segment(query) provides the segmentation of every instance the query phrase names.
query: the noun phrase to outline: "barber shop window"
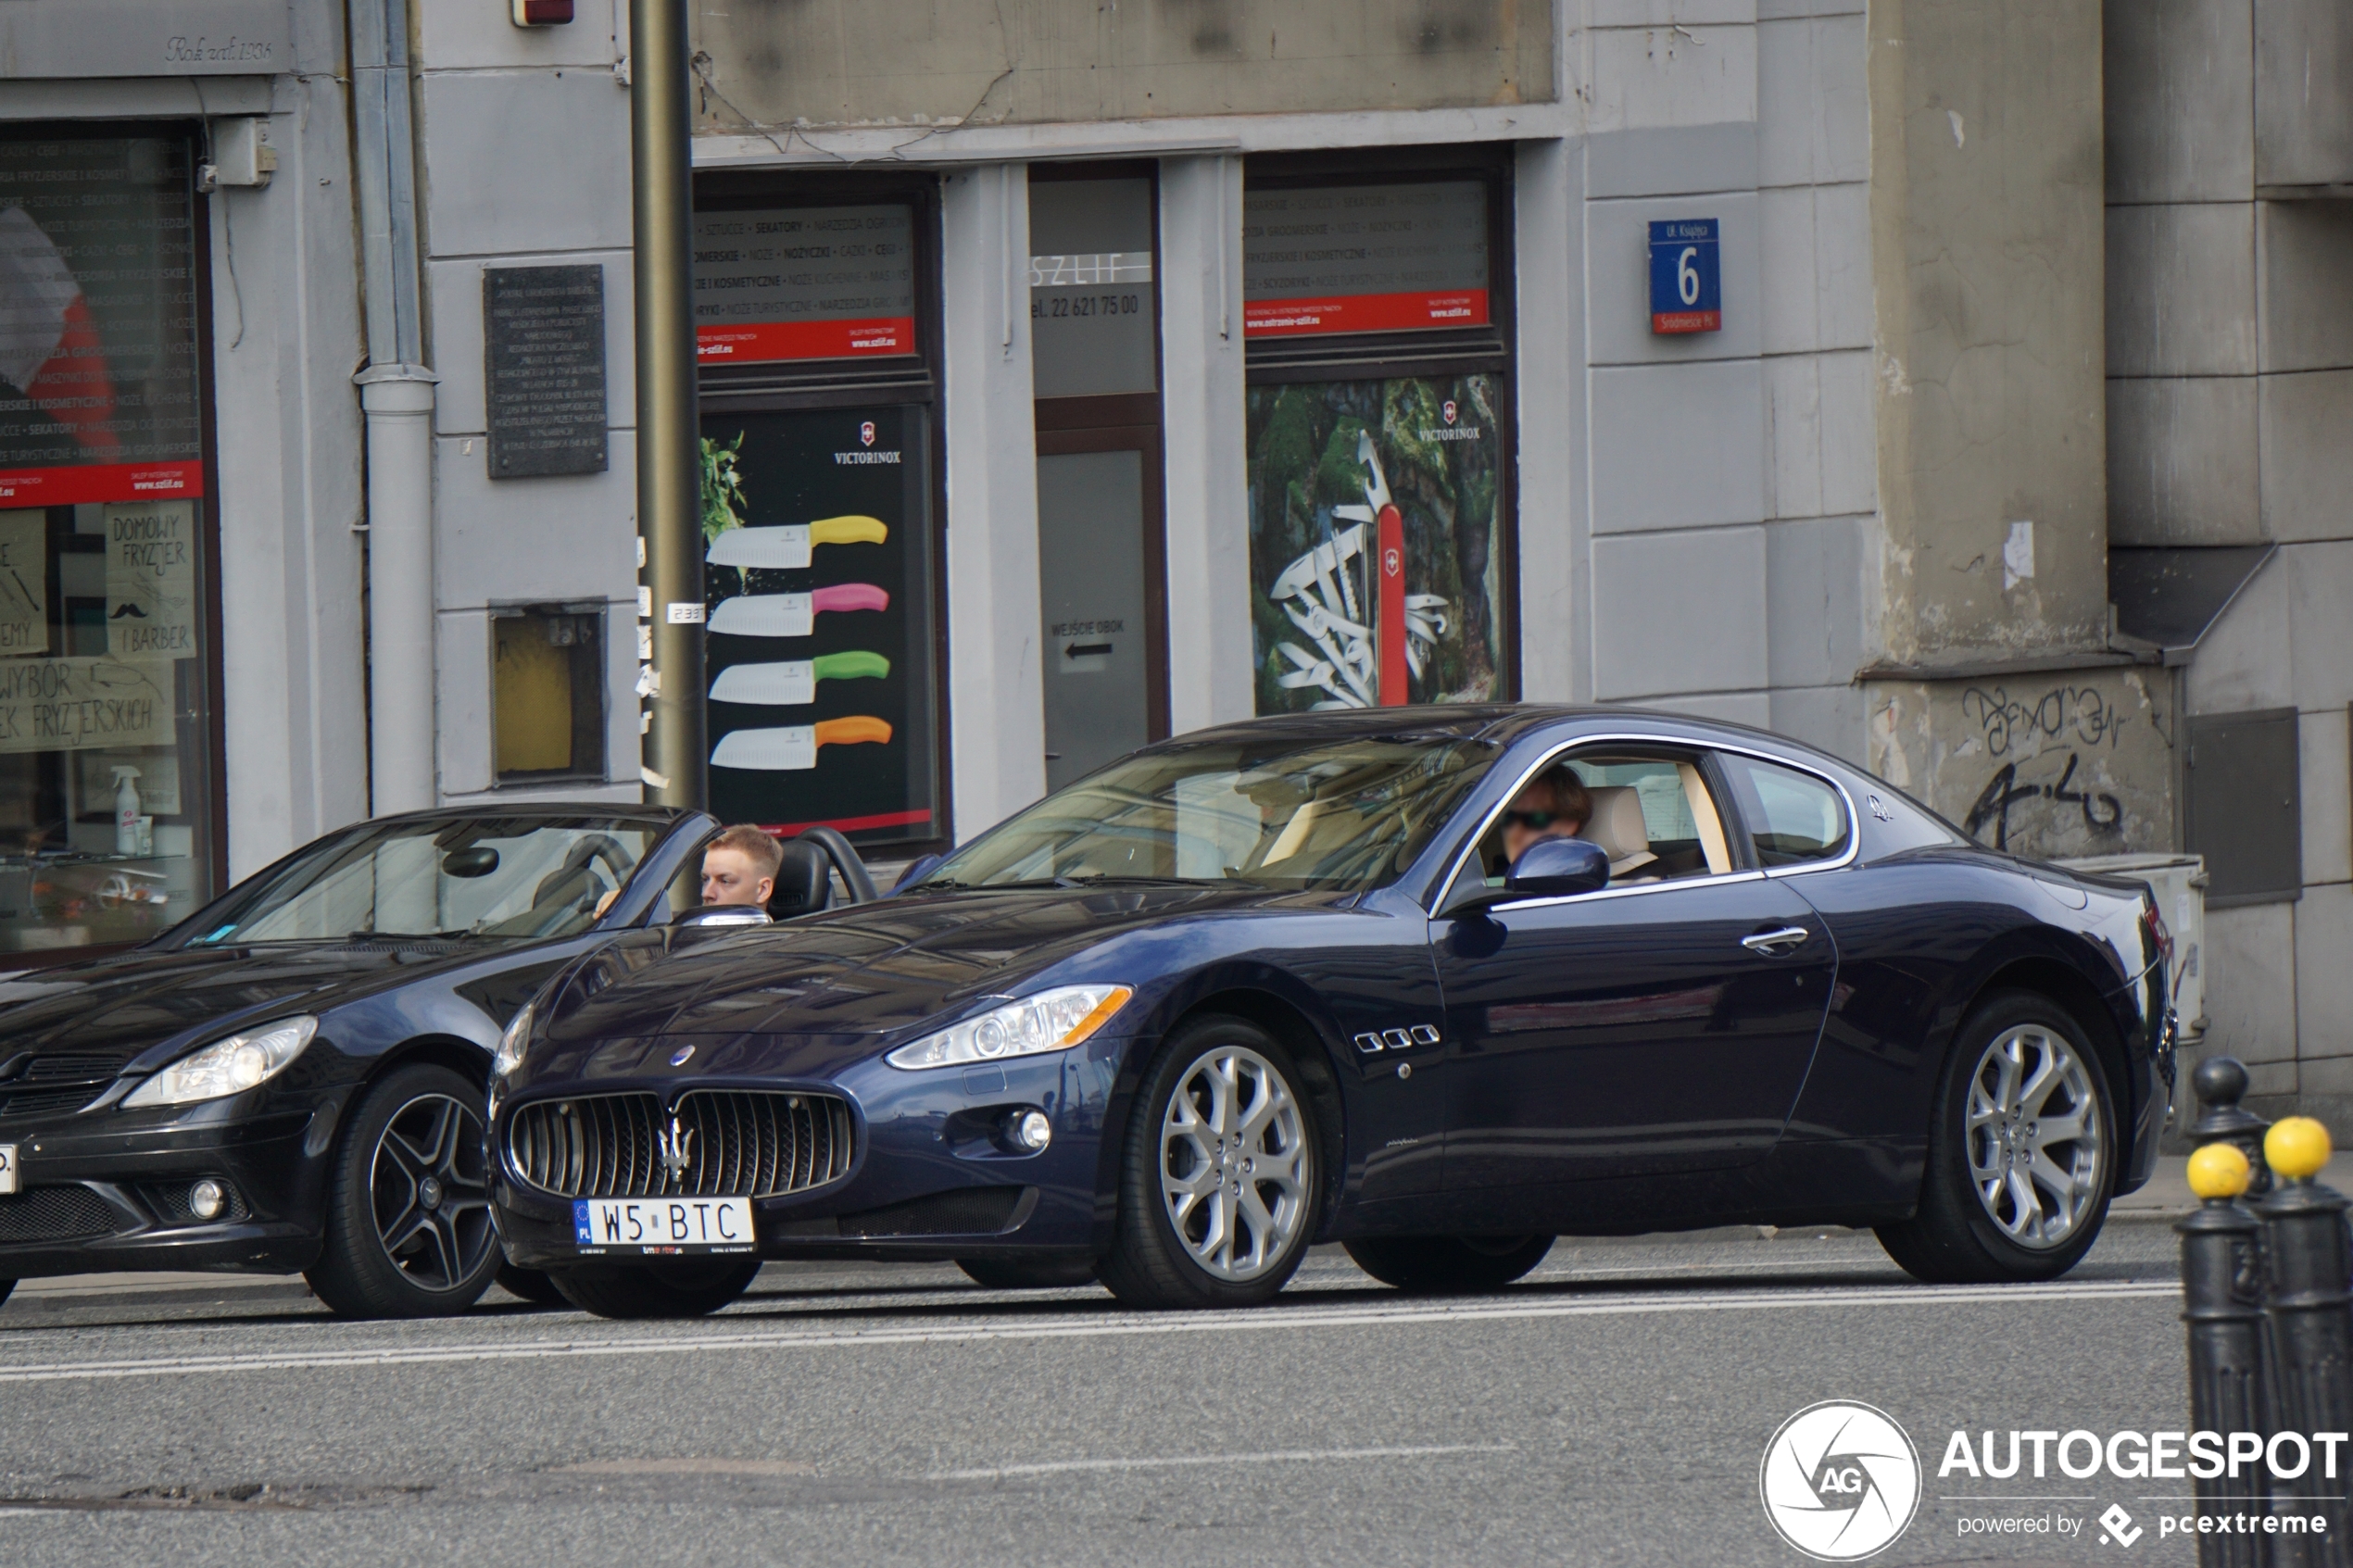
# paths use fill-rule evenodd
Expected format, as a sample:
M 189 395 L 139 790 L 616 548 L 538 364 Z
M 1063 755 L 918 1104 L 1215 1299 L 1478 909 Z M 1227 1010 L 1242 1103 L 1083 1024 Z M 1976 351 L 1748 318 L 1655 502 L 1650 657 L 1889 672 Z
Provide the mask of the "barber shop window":
M 604 779 L 606 715 L 604 614 L 601 607 L 534 606 L 493 609 L 492 638 L 495 764 L 497 783 L 502 785 Z
M 1834 858 L 1845 852 L 1850 830 L 1843 799 L 1831 786 L 1815 776 L 1754 759 L 1727 755 L 1720 759 L 1755 851 L 1758 863 L 1768 869 Z
M 204 207 L 195 200 L 189 136 L 87 133 L 56 126 L 0 132 L 0 956 L 141 942 L 177 922 L 218 892 L 221 838 L 216 711 L 218 519 L 205 440 L 206 340 L 198 304 L 208 289 Z

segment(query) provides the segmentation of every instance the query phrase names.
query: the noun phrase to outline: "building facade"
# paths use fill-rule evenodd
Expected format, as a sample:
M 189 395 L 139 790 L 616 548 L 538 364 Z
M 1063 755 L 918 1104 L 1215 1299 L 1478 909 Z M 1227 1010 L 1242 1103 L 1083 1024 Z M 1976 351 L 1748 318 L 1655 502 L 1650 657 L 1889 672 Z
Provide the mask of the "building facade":
M 2259 1062 L 2259 1091 L 2334 1104 L 2352 818 L 2342 467 L 2353 274 L 2331 262 L 2353 183 L 2345 129 L 2353 39 L 2326 0 L 1532 0 L 1276 4 L 729 6 L 696 0 L 695 173 L 712 805 L 730 819 L 840 824 L 882 861 L 956 842 L 1132 745 L 1253 712 L 1483 698 L 1637 702 L 1768 726 L 1859 760 L 1998 846 L 2043 856 L 2193 848 L 2209 859 L 2208 1043 Z M 157 127 L 198 165 L 253 133 L 277 160 L 268 186 L 187 182 L 201 448 L 203 492 L 172 514 L 208 541 L 179 708 L 176 813 L 145 795 L 116 861 L 116 766 L 149 768 L 161 731 L 80 745 L 21 790 L 29 833 L 68 808 L 85 877 L 187 852 L 188 896 L 372 807 L 635 791 L 639 777 L 625 8 L 608 0 L 354 0 L 285 11 L 264 60 L 236 19 L 136 71 L 19 28 L 0 99 L 12 148 Z M 0 552 L 43 541 L 49 597 L 21 616 L 23 668 L 53 684 L 150 670 L 81 627 L 152 586 L 79 564 L 108 527 L 135 546 L 170 521 L 147 492 L 58 502 Z M 55 446 L 83 428 L 13 378 Z M 25 929 L 73 931 L 53 897 Z

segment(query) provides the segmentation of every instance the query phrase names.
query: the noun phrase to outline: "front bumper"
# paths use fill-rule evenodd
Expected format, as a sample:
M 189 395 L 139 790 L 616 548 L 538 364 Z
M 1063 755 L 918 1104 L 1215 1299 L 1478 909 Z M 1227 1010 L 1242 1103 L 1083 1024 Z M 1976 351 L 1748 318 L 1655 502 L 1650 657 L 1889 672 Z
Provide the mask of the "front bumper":
M 20 1167 L 19 1194 L 0 1199 L 0 1280 L 130 1270 L 215 1270 L 284 1273 L 302 1271 L 315 1261 L 321 1242 L 326 1162 L 342 1096 L 307 1096 L 308 1103 L 243 1106 L 229 1101 L 132 1120 L 145 1123 L 124 1126 L 125 1116 L 107 1110 L 0 1128 L 0 1142 L 17 1145 Z M 227 1187 L 229 1206 L 212 1221 L 197 1221 L 186 1204 L 189 1187 L 207 1177 Z
M 757 1090 L 836 1095 L 850 1107 L 855 1148 L 847 1173 L 821 1187 L 751 1199 L 755 1234 L 751 1252 L 761 1258 L 887 1258 L 910 1261 L 1005 1254 L 1063 1255 L 1094 1250 L 1110 1212 L 1099 1198 L 1104 1115 L 1123 1042 L 1090 1042 L 1072 1052 L 1009 1061 L 985 1069 L 902 1072 L 873 1060 L 843 1071 L 831 1080 L 675 1077 L 566 1085 L 585 1094 L 656 1091 L 670 1106 L 689 1090 Z M 534 1084 L 502 1105 L 493 1129 L 492 1210 L 510 1260 L 533 1268 L 604 1267 L 664 1257 L 662 1249 L 584 1248 L 576 1238 L 573 1197 L 541 1190 L 523 1180 L 507 1141 L 518 1110 L 563 1096 L 549 1085 Z M 1008 1117 L 1031 1109 L 1046 1111 L 1054 1131 L 1047 1149 L 1018 1153 L 986 1133 Z M 579 1198 L 668 1195 L 584 1193 Z

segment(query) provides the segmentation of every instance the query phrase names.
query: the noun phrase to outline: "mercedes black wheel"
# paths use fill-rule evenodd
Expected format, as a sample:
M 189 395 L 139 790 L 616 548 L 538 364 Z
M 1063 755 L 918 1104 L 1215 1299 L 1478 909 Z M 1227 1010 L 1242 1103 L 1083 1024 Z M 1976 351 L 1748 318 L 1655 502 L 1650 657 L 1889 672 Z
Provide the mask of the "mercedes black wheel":
M 305 1275 L 316 1295 L 339 1315 L 362 1318 L 447 1316 L 467 1311 L 487 1288 L 502 1257 L 489 1212 L 482 1088 L 446 1068 L 419 1062 L 396 1069 L 367 1091 L 349 1118 L 331 1172 L 326 1231 L 320 1257 Z
M 978 1257 L 956 1259 L 956 1265 L 975 1282 L 990 1289 L 1034 1289 L 1080 1286 L 1096 1282 L 1096 1261 L 1091 1258 L 1035 1260 Z
M 568 1304 L 549 1274 L 543 1271 L 526 1268 L 503 1261 L 496 1272 L 495 1281 L 502 1289 L 522 1300 L 538 1306 L 559 1306 Z
M 1098 1278 L 1126 1305 L 1150 1308 L 1250 1306 L 1278 1294 L 1303 1257 L 1317 1220 L 1321 1176 L 1315 1114 L 1289 1053 L 1270 1034 L 1241 1019 L 1211 1015 L 1187 1024 L 1164 1045 L 1147 1074 L 1126 1133 L 1122 1159 L 1118 1224 L 1113 1248 L 1098 1267 Z
M 619 1265 L 550 1271 L 549 1276 L 562 1295 L 579 1308 L 600 1317 L 626 1320 L 672 1319 L 706 1316 L 734 1302 L 749 1288 L 761 1267 L 760 1261 L 730 1258 L 660 1265 Z
M 1499 1288 L 1523 1277 L 1544 1260 L 1555 1239 L 1548 1235 L 1496 1236 L 1375 1236 L 1351 1239 L 1342 1243 L 1352 1259 L 1367 1273 L 1391 1286 L 1412 1292 L 1478 1291 Z
M 1972 1010 L 1958 1034 L 1937 1096 L 1919 1210 L 1913 1219 L 1876 1230 L 1886 1251 L 1905 1271 L 1928 1283 L 1982 1283 L 2050 1279 L 2067 1272 L 2091 1248 L 2102 1228 L 2114 1185 L 2117 1151 L 2109 1087 L 2102 1064 L 2072 1016 L 2048 998 L 2030 992 L 2008 992 L 1991 997 Z

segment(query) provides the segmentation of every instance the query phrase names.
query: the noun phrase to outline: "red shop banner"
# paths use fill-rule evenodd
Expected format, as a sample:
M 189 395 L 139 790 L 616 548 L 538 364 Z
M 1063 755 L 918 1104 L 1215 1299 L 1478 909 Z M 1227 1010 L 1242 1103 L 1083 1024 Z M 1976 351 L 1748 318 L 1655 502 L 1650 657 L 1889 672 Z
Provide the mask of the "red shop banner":
M 1245 305 L 1246 336 L 1402 331 L 1485 325 L 1490 321 L 1488 291 L 1482 289 L 1437 293 L 1404 293 L 1252 301 Z
M 201 462 L 192 460 L 157 463 L 93 464 L 0 471 L 0 509 L 195 496 L 203 495 Z
M 762 362 L 910 354 L 914 352 L 914 320 L 911 317 L 796 322 L 769 322 L 697 328 L 698 360 L 702 363 Z

